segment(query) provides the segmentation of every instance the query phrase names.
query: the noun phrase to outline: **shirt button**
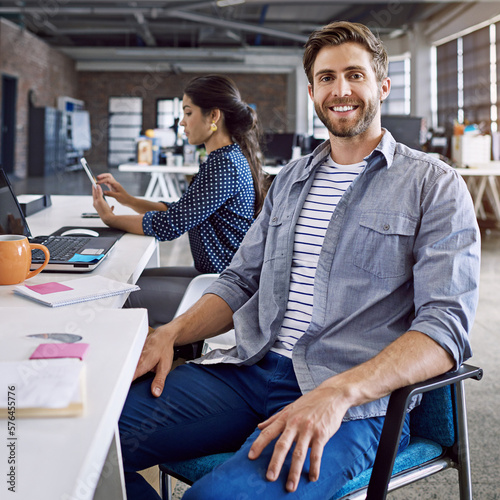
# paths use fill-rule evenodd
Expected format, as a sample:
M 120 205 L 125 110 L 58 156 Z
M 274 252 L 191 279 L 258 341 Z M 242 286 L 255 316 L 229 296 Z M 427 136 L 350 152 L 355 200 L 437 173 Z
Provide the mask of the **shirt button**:
M 272 222 L 276 222 L 278 220 L 277 217 L 274 217 L 272 220 Z
M 388 231 L 390 229 L 390 225 L 389 224 L 385 224 L 384 223 L 383 228 L 384 231 Z

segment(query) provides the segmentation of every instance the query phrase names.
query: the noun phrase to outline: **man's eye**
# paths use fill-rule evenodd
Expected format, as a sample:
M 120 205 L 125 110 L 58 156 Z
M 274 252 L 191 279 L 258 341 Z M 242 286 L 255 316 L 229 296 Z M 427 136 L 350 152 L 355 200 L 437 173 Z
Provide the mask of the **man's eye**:
M 327 82 L 332 80 L 332 77 L 328 76 L 324 76 L 320 78 L 320 82 Z

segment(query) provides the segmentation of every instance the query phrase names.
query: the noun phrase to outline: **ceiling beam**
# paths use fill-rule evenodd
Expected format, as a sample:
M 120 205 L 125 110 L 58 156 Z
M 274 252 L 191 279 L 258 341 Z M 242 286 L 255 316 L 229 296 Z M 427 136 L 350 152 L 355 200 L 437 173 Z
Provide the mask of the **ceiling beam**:
M 152 47 L 157 46 L 156 40 L 155 39 L 151 32 L 147 22 L 146 21 L 143 14 L 139 12 L 135 12 L 134 16 L 137 22 L 139 34 L 144 41 L 147 45 Z
M 308 36 L 282 31 L 251 24 L 241 22 L 237 22 L 219 18 L 188 12 L 181 10 L 169 10 L 169 16 L 180 18 L 202 24 L 207 24 L 224 27 L 224 28 L 233 29 L 266 35 L 277 38 L 287 39 L 303 43 L 307 42 Z
M 154 17 L 157 18 L 171 17 L 188 20 L 196 23 L 220 26 L 226 28 L 267 35 L 276 38 L 287 39 L 303 43 L 307 41 L 307 36 L 295 33 L 286 32 L 248 23 L 238 22 L 190 12 L 191 9 L 198 8 L 206 5 L 206 2 L 193 5 L 188 8 L 176 9 L 172 8 L 162 9 L 158 8 L 154 9 Z M 58 9 L 58 15 L 64 14 L 77 16 L 92 15 L 119 15 L 128 14 L 136 16 L 151 16 L 152 8 L 119 6 L 115 8 L 109 7 L 81 7 L 63 6 Z M 0 14 L 27 14 L 35 16 L 47 15 L 46 8 L 38 6 L 34 7 L 27 6 L 25 7 L 0 7 Z M 215 2 L 207 2 L 211 5 Z

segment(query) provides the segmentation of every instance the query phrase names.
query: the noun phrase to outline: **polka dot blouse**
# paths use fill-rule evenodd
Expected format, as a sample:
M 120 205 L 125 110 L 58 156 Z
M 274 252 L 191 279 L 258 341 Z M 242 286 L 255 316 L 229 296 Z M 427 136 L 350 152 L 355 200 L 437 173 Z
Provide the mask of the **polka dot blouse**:
M 148 211 L 143 218 L 143 230 L 146 235 L 154 236 L 161 241 L 176 239 L 187 231 L 195 266 L 198 271 L 206 273 L 220 273 L 227 267 L 253 221 L 255 196 L 252 176 L 248 162 L 237 144 L 233 144 L 211 152 L 186 191 L 178 201 L 167 205 L 167 211 Z

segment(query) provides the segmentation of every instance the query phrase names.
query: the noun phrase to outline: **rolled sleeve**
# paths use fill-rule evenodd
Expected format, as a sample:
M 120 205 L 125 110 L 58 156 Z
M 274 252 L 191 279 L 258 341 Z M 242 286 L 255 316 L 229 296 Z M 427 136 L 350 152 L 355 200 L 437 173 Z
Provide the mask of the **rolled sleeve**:
M 155 213 L 154 211 L 149 211 L 151 212 L 146 212 L 143 217 L 142 224 L 143 231 L 145 235 L 150 236 L 157 236 L 154 232 L 152 223 L 153 217 Z
M 454 357 L 456 368 L 472 355 L 469 335 L 474 320 L 478 299 L 480 256 L 480 235 L 475 216 L 470 195 L 462 179 L 454 172 L 442 172 L 423 200 L 423 215 L 420 228 L 415 244 L 414 288 L 415 292 L 415 316 L 410 329 L 422 332 L 433 339 Z

